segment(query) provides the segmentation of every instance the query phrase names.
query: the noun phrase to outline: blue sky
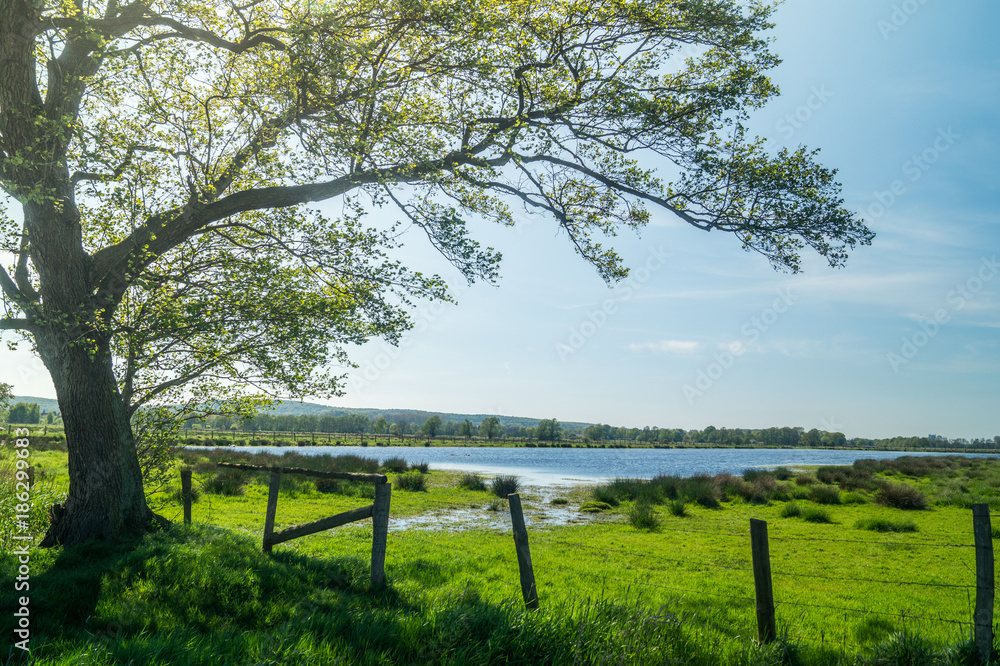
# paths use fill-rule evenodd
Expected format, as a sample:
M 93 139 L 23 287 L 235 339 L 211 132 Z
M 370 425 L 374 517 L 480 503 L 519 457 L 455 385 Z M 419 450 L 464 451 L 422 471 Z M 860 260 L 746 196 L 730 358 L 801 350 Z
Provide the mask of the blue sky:
M 776 274 L 761 256 L 744 253 L 732 237 L 698 231 L 659 212 L 640 236 L 621 236 L 614 242 L 634 271 L 628 281 L 610 290 L 545 218 L 527 218 L 512 229 L 474 226 L 481 240 L 504 252 L 500 286 L 457 287 L 458 306 L 421 305 L 416 312 L 417 326 L 398 350 L 376 341 L 356 350 L 347 395 L 331 404 L 348 407 L 403 407 L 450 412 L 495 413 L 628 425 L 692 428 L 794 426 L 842 431 L 849 436 L 936 435 L 971 437 L 1000 435 L 1000 264 L 1000 163 L 1000 52 L 992 33 L 1000 21 L 1000 4 L 986 0 L 952 3 L 935 0 L 839 0 L 835 3 L 789 0 L 777 10 L 774 49 L 784 61 L 772 74 L 783 95 L 753 117 L 753 130 L 779 145 L 819 147 L 823 164 L 838 168 L 847 207 L 860 212 L 878 235 L 872 247 L 857 249 L 843 270 L 808 256 L 801 275 Z M 0 353 L 18 394 L 55 396 L 43 370 L 24 351 Z M 416 266 L 458 278 L 414 233 L 406 254 Z

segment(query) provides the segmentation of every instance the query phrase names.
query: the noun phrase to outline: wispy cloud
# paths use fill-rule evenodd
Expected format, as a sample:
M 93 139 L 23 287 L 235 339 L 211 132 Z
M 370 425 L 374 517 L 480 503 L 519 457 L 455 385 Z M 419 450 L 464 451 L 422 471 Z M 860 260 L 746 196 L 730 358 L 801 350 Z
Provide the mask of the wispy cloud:
M 657 353 L 666 353 L 682 355 L 689 355 L 698 352 L 702 346 L 700 342 L 695 341 L 673 340 L 659 340 L 659 341 L 640 343 L 633 343 L 629 345 L 629 350 L 635 352 L 640 352 L 649 351 Z

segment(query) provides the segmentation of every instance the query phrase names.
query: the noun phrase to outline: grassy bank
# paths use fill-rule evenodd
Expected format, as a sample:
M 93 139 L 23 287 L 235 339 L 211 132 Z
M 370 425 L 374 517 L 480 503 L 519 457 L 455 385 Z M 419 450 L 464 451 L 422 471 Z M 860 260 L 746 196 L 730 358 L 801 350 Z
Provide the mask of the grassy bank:
M 528 530 L 542 610 L 533 613 L 522 608 L 513 541 L 506 526 L 506 506 L 490 492 L 488 477 L 481 490 L 457 473 L 390 470 L 378 462 L 329 459 L 308 464 L 383 468 L 393 482 L 392 520 L 428 518 L 425 529 L 390 530 L 384 591 L 369 588 L 370 523 L 359 523 L 276 546 L 273 557 L 259 552 L 265 493 L 259 473 L 217 481 L 216 454 L 194 450 L 176 461 L 194 470 L 199 497 L 194 506 L 195 525 L 149 535 L 128 550 L 101 546 L 32 552 L 33 654 L 38 663 L 236 663 L 549 663 L 834 664 L 971 663 L 968 643 L 975 579 L 969 500 L 996 501 L 1000 463 L 955 458 L 936 463 L 899 463 L 816 469 L 808 473 L 727 475 L 690 480 L 620 481 L 601 488 L 552 493 L 522 492 L 529 518 L 556 508 L 579 515 L 579 522 L 552 526 L 533 519 Z M 763 648 L 757 646 L 748 529 L 749 517 L 768 520 L 780 642 Z M 308 480 L 283 485 L 278 513 L 278 528 L 370 503 L 365 490 L 345 485 L 333 493 Z M 50 491 L 57 493 L 65 482 L 65 453 L 36 453 Z M 884 498 L 883 482 L 910 489 L 924 496 L 926 509 L 900 509 Z M 13 611 L 12 582 L 6 573 L 0 579 L 0 630 L 8 636 Z M 152 498 L 165 516 L 180 516 L 177 483 Z M 638 506 L 646 506 L 656 524 L 638 530 L 629 518 Z M 399 474 L 421 475 L 424 490 L 400 490 Z M 472 517 L 454 529 L 428 529 L 452 524 L 433 519 L 459 513 Z M 600 497 L 608 507 L 593 514 L 580 510 Z M 808 512 L 825 512 L 826 522 L 809 522 Z M 8 572 L 14 560 L 4 554 L 2 570 Z M 303 463 L 291 455 L 282 464 Z

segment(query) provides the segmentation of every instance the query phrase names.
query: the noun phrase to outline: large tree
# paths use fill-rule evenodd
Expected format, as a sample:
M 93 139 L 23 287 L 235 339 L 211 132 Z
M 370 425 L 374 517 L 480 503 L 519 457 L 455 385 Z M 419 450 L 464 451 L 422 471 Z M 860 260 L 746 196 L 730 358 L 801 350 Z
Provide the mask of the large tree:
M 748 113 L 778 93 L 766 72 L 779 61 L 768 51 L 769 3 L 722 0 L 309 0 L 186 1 L 0 0 L 0 180 L 8 213 L 0 211 L 2 248 L 14 258 L 0 276 L 5 312 L 0 329 L 21 331 L 51 372 L 68 438 L 70 486 L 66 503 L 54 509 L 47 545 L 143 531 L 153 517 L 145 501 L 131 422 L 145 405 L 170 404 L 228 412 L 254 409 L 246 395 L 335 395 L 340 385 L 331 364 L 349 364 L 343 346 L 381 336 L 393 342 L 406 327 L 409 298 L 448 298 L 442 279 L 408 269 L 393 258 L 402 229 L 363 217 L 373 207 L 390 206 L 471 280 L 496 278 L 499 253 L 479 246 L 466 230 L 467 220 L 513 223 L 512 205 L 547 217 L 608 282 L 628 273 L 600 237 L 646 224 L 649 207 L 665 210 L 697 228 L 732 233 L 745 249 L 761 253 L 776 266 L 798 271 L 800 250 L 811 248 L 837 267 L 856 244 L 870 243 L 871 232 L 842 205 L 834 171 L 819 165 L 807 149 L 769 151 L 744 128 Z M 314 204 L 335 199 L 323 213 Z

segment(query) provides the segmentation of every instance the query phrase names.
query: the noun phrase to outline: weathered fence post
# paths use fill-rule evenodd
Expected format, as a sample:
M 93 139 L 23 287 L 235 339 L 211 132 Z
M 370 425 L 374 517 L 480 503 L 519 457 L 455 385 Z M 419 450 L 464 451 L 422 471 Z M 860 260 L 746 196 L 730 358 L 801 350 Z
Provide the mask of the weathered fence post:
M 539 609 L 539 603 L 531 559 L 527 533 L 519 494 L 514 493 L 508 495 L 509 504 L 512 521 L 514 538 L 519 570 L 522 593 L 526 607 L 530 609 Z
M 183 506 L 184 524 L 190 524 L 192 519 L 192 487 L 191 483 L 192 479 L 192 471 L 189 469 L 181 470 L 182 496 Z
M 270 479 L 268 498 L 263 536 L 263 551 L 269 553 L 272 551 L 271 537 L 273 536 L 280 481 L 280 472 L 272 471 Z
M 756 599 L 756 610 L 758 629 L 758 639 L 760 643 L 768 643 L 773 642 L 776 636 L 775 617 L 766 520 L 750 519 L 752 560 Z
M 994 557 L 989 505 L 982 503 L 973 506 L 973 523 L 976 552 L 976 604 L 974 614 L 974 640 L 983 662 L 988 664 L 993 642 L 992 632 L 994 609 Z
M 391 484 L 387 483 L 375 484 L 375 494 L 372 517 L 373 525 L 373 534 L 371 564 L 371 580 L 373 587 L 380 587 L 384 585 L 385 578 L 384 573 L 384 564 L 387 547 L 387 536 L 391 497 Z
M 27 483 L 29 488 L 33 487 L 35 479 L 34 478 L 34 473 L 35 471 L 33 466 L 29 466 L 26 470 L 27 476 Z

